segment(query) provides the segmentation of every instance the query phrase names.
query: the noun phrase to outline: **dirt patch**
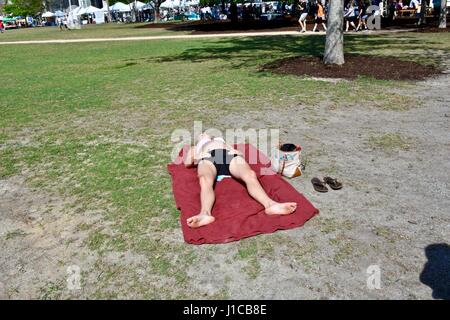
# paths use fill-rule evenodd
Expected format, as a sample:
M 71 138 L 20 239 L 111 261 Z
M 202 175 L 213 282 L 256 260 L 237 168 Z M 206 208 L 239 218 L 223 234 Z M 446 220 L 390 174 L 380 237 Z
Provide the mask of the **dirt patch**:
M 447 24 L 447 28 L 438 28 L 437 25 L 438 21 L 434 21 L 435 23 L 435 25 L 428 25 L 423 27 L 419 27 L 415 30 L 416 32 L 425 33 L 435 33 L 440 32 L 438 33 L 445 32 L 450 32 L 450 25 L 448 22 Z
M 391 57 L 382 57 L 359 55 L 345 55 L 345 64 L 341 66 L 335 65 L 324 65 L 321 57 L 309 56 L 291 57 L 272 62 L 263 66 L 262 71 L 268 71 L 280 74 L 291 74 L 301 76 L 310 76 L 324 78 L 335 78 L 354 79 L 360 76 L 372 77 L 377 79 L 388 80 L 422 80 L 441 73 L 441 70 L 429 65 L 424 65 L 411 61 L 406 61 Z
M 450 76 L 445 75 L 396 90 L 398 95 L 409 95 L 424 100 L 422 107 L 400 111 L 373 108 L 365 103 L 335 107 L 326 101 L 313 106 L 298 104 L 284 109 L 277 105 L 257 110 L 227 114 L 221 120 L 225 126 L 261 128 L 266 127 L 283 128 L 279 139 L 302 144 L 303 155 L 308 161 L 303 176 L 288 181 L 320 209 L 320 215 L 301 228 L 255 237 L 239 243 L 239 250 L 250 249 L 252 239 L 257 242 L 253 251 L 259 265 L 254 263 L 254 256 L 227 263 L 226 253 L 215 253 L 213 262 L 192 268 L 199 280 L 215 284 L 225 281 L 232 299 L 258 298 L 265 299 L 384 299 L 430 299 L 437 296 L 433 287 L 422 282 L 420 278 L 428 262 L 425 252 L 443 242 L 448 243 L 449 218 L 441 210 L 449 202 L 450 180 L 442 175 L 443 170 L 449 170 L 447 141 L 442 134 L 448 130 L 449 90 L 443 90 L 449 86 Z M 321 194 L 315 192 L 310 181 L 313 176 L 323 177 L 328 174 L 344 181 L 344 189 Z M 378 265 L 382 271 L 381 290 L 372 290 L 367 287 L 368 267 Z M 261 243 L 271 244 L 274 250 L 264 258 Z M 211 271 L 214 263 L 218 265 L 218 270 Z M 420 171 L 420 179 L 416 174 L 420 168 L 428 168 Z M 428 88 L 423 93 L 419 88 Z M 237 263 L 243 263 L 239 270 Z M 434 279 L 440 279 L 436 272 Z M 227 283 L 227 274 L 231 279 Z M 413 178 L 414 184 L 408 183 Z

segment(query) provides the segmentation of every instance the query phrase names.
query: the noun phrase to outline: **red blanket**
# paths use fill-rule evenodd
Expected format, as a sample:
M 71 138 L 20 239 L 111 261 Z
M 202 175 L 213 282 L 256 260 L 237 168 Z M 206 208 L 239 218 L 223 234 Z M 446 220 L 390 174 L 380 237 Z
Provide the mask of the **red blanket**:
M 319 212 L 310 202 L 279 175 L 261 175 L 260 171 L 261 167 L 269 167 L 270 165 L 266 156 L 249 144 L 233 146 L 239 150 L 244 151 L 245 157 L 248 162 L 248 156 L 252 151 L 258 154 L 258 163 L 250 166 L 257 174 L 260 182 L 267 193 L 274 200 L 280 202 L 297 202 L 297 209 L 293 214 L 282 216 L 270 216 L 264 213 L 264 207 L 250 197 L 244 185 L 232 178 L 226 178 L 216 183 L 215 188 L 216 200 L 212 211 L 215 221 L 208 225 L 195 229 L 188 227 L 186 223 L 186 219 L 200 212 L 200 189 L 196 168 L 185 168 L 183 164 L 177 161 L 168 165 L 168 169 L 172 177 L 173 192 L 177 207 L 181 212 L 181 223 L 185 241 L 192 244 L 219 243 L 224 243 L 263 233 L 271 233 L 281 229 L 289 229 L 301 226 Z M 179 157 L 183 156 L 181 151 Z

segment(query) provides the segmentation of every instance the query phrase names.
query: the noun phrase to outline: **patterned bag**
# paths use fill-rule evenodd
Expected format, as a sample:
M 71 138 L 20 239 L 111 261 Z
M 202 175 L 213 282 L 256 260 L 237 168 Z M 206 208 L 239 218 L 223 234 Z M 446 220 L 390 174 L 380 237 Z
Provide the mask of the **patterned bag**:
M 301 153 L 301 146 L 289 143 L 280 145 L 275 151 L 272 156 L 271 163 L 272 169 L 278 173 L 286 177 L 291 178 L 299 176 L 302 174 Z

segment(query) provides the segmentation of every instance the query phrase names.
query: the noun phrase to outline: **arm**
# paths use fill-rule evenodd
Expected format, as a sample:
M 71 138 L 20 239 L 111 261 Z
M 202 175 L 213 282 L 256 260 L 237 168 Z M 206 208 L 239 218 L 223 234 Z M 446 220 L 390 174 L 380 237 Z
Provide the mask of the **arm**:
M 195 164 L 195 147 L 191 146 L 184 156 L 184 163 L 185 167 L 189 168 L 194 166 Z
M 209 153 L 201 152 L 197 154 L 195 146 L 191 146 L 184 156 L 184 160 L 183 160 L 185 167 L 190 168 L 196 166 L 199 162 L 202 159 L 210 156 L 210 154 Z

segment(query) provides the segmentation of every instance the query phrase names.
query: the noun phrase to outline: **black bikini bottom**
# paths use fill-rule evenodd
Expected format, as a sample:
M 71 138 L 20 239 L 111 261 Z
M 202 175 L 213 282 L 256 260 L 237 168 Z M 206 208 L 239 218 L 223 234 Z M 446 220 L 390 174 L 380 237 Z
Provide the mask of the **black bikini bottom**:
M 232 159 L 239 155 L 236 154 L 230 155 L 227 149 L 215 149 L 210 151 L 211 157 L 203 158 L 201 159 L 203 160 L 207 160 L 212 162 L 216 168 L 217 176 L 226 175 L 231 175 L 229 168 Z

